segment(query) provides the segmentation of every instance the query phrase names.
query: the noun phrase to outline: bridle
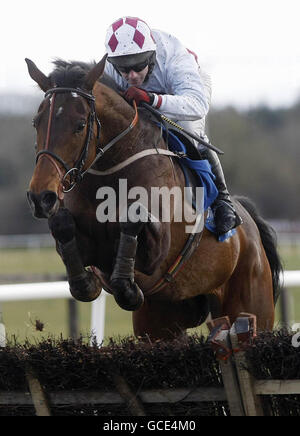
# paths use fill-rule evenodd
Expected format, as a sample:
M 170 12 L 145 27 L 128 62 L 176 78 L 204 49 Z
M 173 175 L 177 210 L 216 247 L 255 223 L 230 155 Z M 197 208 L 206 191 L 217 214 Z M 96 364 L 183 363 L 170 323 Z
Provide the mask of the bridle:
M 96 113 L 95 106 L 95 96 L 77 88 L 57 87 L 48 90 L 45 94 L 45 98 L 50 97 L 50 110 L 49 115 L 45 148 L 36 154 L 36 164 L 41 157 L 48 158 L 56 169 L 61 179 L 62 191 L 63 193 L 70 192 L 82 178 L 82 171 L 87 158 L 90 144 L 93 133 L 94 122 L 96 122 L 97 128 L 97 144 L 99 144 L 101 125 L 100 121 Z M 63 93 L 75 93 L 85 98 L 89 104 L 90 108 L 90 111 L 88 119 L 87 132 L 84 145 L 80 155 L 75 163 L 71 168 L 60 156 L 49 150 L 49 146 L 51 133 L 51 129 L 56 95 Z M 58 163 L 62 166 L 65 172 L 63 173 Z M 67 180 L 69 177 L 68 188 L 66 185 Z
M 91 94 L 86 92 L 79 88 L 61 87 L 56 87 L 48 90 L 45 94 L 45 98 L 50 97 L 50 107 L 45 148 L 37 153 L 36 158 L 36 165 L 40 158 L 47 158 L 55 168 L 59 175 L 61 182 L 60 191 L 58 194 L 60 199 L 63 199 L 63 194 L 71 191 L 82 179 L 84 175 L 98 160 L 107 151 L 136 125 L 138 120 L 138 114 L 136 104 L 135 107 L 135 117 L 129 127 L 102 148 L 100 146 L 100 142 L 101 124 L 96 112 L 95 105 L 95 97 Z M 74 165 L 71 167 L 59 156 L 55 153 L 49 150 L 49 146 L 51 133 L 51 128 L 55 104 L 56 94 L 73 93 L 84 97 L 89 104 L 90 110 L 88 119 L 87 132 L 84 145 L 79 157 Z M 93 128 L 96 121 L 97 131 L 96 137 L 97 143 L 96 148 L 97 150 L 95 158 L 89 167 L 84 170 L 84 166 L 88 155 L 90 144 L 93 134 Z M 65 172 L 63 172 L 58 164 L 62 166 Z M 69 186 L 65 186 L 67 182 Z

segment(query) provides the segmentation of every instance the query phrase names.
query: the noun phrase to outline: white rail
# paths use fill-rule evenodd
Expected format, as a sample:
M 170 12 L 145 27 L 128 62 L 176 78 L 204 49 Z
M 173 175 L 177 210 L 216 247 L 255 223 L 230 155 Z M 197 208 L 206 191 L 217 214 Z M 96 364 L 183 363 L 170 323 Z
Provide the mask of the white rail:
M 32 300 L 57 299 L 65 299 L 72 298 L 69 289 L 68 281 L 60 281 L 58 282 L 26 283 L 27 284 L 9 284 L 0 286 L 0 302 Z M 99 298 L 91 303 L 91 332 L 100 346 L 104 338 L 105 316 L 106 296 L 109 295 L 103 290 Z M 300 287 L 300 271 L 284 271 L 282 279 L 285 288 Z M 1 322 L 1 310 L 0 312 L 0 346 L 4 343 L 3 335 L 5 331 L 3 324 Z
M 283 282 L 283 286 L 286 288 L 296 287 L 300 286 L 300 271 L 296 270 L 297 271 L 284 271 L 283 277 L 281 279 Z
M 14 284 L 6 284 L 0 286 L 0 302 L 14 301 L 35 300 L 54 299 L 67 298 L 71 298 L 68 282 L 64 281 L 57 282 L 46 282 L 36 283 Z
M 37 283 L 15 284 L 0 285 L 0 305 L 2 302 L 15 301 L 35 300 L 56 299 L 68 299 L 72 298 L 69 288 L 68 282 L 64 281 L 60 281 L 58 282 L 45 282 Z M 90 325 L 91 333 L 99 345 L 101 344 L 104 338 L 105 318 L 105 314 L 106 298 L 109 294 L 102 290 L 101 294 L 96 300 L 91 303 L 91 323 Z M 5 345 L 5 341 L 4 337 L 5 331 L 1 318 L 1 309 L 0 311 L 0 347 Z

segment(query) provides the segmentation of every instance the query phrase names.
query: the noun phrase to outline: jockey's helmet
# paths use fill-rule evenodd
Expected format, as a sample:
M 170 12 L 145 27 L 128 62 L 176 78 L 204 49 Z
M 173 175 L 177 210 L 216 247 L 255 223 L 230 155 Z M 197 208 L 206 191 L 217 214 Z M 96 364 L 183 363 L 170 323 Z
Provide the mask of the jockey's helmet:
M 156 44 L 149 26 L 141 19 L 133 17 L 124 17 L 117 20 L 108 28 L 105 41 L 105 45 L 108 56 L 107 60 L 117 69 L 119 67 L 124 68 L 139 65 L 149 65 L 151 71 L 155 62 Z

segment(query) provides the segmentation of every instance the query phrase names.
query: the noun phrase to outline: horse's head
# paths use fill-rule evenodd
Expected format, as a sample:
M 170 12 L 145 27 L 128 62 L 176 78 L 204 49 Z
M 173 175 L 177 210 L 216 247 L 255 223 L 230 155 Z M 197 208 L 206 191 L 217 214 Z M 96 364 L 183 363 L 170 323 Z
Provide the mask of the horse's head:
M 103 74 L 106 56 L 90 70 L 83 64 L 69 64 L 62 61 L 56 61 L 56 68 L 47 78 L 30 59 L 26 59 L 29 73 L 31 77 L 45 93 L 45 97 L 40 106 L 33 122 L 37 132 L 36 150 L 37 154 L 36 165 L 29 187 L 28 200 L 34 215 L 39 218 L 47 218 L 56 213 L 65 192 L 71 189 L 79 179 L 85 166 L 93 160 L 100 133 L 100 124 L 95 111 L 95 100 L 91 92 L 96 82 Z

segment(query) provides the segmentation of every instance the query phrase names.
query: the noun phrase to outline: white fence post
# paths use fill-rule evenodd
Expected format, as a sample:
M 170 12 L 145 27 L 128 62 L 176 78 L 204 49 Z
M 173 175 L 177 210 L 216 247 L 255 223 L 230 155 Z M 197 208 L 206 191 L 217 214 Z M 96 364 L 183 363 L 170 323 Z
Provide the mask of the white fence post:
M 92 302 L 91 321 L 91 344 L 96 342 L 99 347 L 102 346 L 103 340 L 104 340 L 105 320 L 106 297 L 106 293 L 103 289 L 101 293 L 97 299 Z
M 2 308 L 0 303 L 0 347 L 5 347 L 6 345 L 6 333 L 5 326 L 3 322 Z

